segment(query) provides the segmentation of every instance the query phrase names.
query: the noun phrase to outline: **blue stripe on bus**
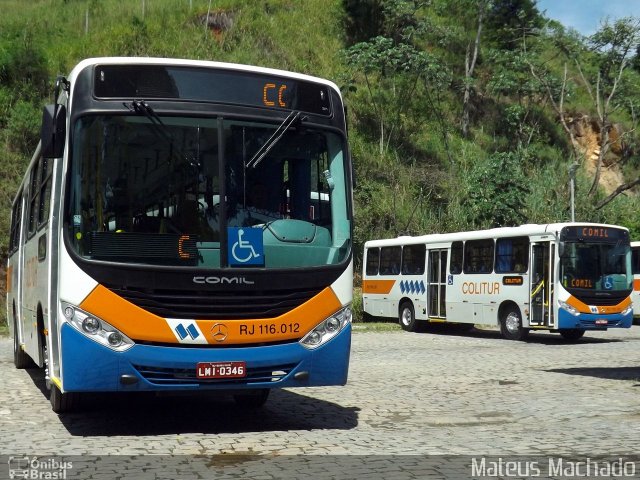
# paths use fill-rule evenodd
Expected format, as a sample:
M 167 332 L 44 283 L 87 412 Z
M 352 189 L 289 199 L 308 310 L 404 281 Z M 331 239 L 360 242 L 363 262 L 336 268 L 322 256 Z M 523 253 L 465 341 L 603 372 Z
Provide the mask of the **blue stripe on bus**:
M 558 318 L 558 329 L 571 329 L 578 328 L 588 330 L 602 330 L 606 328 L 630 328 L 633 321 L 633 312 L 629 312 L 627 315 L 617 314 L 609 314 L 605 315 L 595 314 L 587 314 L 583 313 L 578 316 L 574 316 L 562 309 L 559 309 Z M 598 325 L 594 322 L 601 319 L 607 319 L 608 322 L 606 326 Z
M 217 348 L 172 347 L 143 345 L 135 345 L 125 352 L 116 352 L 89 339 L 66 323 L 61 327 L 62 381 L 64 391 L 111 391 L 162 390 L 266 388 L 278 388 L 304 386 L 344 385 L 347 380 L 351 334 L 350 324 L 328 343 L 314 350 L 308 350 L 297 343 L 257 347 Z M 226 385 L 211 383 L 200 384 L 162 385 L 151 383 L 141 375 L 134 365 L 142 365 L 156 369 L 195 369 L 198 362 L 216 362 L 220 361 L 246 361 L 247 370 L 259 369 L 269 372 L 271 367 L 283 365 L 293 365 L 292 369 L 280 380 L 275 382 L 270 379 L 249 384 L 243 382 Z M 125 374 L 138 376 L 138 382 L 133 385 L 120 385 L 120 376 Z M 297 380 L 293 378 L 296 372 L 309 371 L 308 380 Z

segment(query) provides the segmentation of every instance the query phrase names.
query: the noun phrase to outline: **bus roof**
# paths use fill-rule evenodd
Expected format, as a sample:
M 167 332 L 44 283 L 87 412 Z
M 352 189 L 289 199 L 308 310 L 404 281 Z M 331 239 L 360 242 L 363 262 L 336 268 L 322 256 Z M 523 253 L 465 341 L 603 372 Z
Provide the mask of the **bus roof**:
M 563 227 L 572 226 L 600 227 L 615 228 L 629 231 L 627 228 L 616 225 L 591 223 L 586 222 L 564 223 L 538 224 L 527 224 L 515 227 L 505 227 L 482 230 L 450 233 L 434 234 L 430 234 L 418 236 L 402 236 L 391 239 L 368 240 L 365 244 L 365 248 L 389 246 L 406 245 L 432 243 L 445 243 L 455 241 L 483 239 L 490 238 L 511 237 L 531 235 L 541 235 L 548 234 L 556 236 Z
M 144 57 L 97 57 L 81 60 L 72 70 L 67 79 L 73 84 L 78 74 L 87 67 L 98 64 L 131 65 L 143 64 L 150 65 L 181 66 L 224 69 L 232 71 L 252 72 L 320 83 L 330 87 L 340 94 L 340 90 L 335 83 L 325 79 L 295 72 L 256 66 L 212 61 L 166 58 Z

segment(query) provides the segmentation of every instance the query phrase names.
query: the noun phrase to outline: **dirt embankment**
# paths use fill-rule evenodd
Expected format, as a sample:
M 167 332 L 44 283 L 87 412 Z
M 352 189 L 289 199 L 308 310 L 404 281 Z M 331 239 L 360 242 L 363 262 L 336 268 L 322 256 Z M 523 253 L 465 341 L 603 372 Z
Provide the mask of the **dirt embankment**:
M 586 115 L 571 117 L 569 124 L 575 136 L 576 146 L 583 156 L 584 160 L 583 166 L 584 172 L 590 179 L 594 178 L 602 145 L 602 138 L 600 125 L 596 120 Z M 623 130 L 620 125 L 616 124 L 609 128 L 609 148 L 603 160 L 600 177 L 600 185 L 607 195 L 613 192 L 617 187 L 625 182 L 620 166 L 620 161 L 624 154 L 626 146 L 623 141 L 622 134 Z

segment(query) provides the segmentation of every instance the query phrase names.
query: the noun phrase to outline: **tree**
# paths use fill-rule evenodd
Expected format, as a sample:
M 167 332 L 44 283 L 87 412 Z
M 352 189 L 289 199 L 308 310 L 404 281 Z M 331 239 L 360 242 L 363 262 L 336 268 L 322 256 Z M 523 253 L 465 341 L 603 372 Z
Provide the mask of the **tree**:
M 603 161 L 611 146 L 610 131 L 612 127 L 610 120 L 610 116 L 614 107 L 614 99 L 621 82 L 624 70 L 629 66 L 632 54 L 640 44 L 640 19 L 632 17 L 626 17 L 615 21 L 612 25 L 607 19 L 600 29 L 590 38 L 590 42 L 599 59 L 598 70 L 595 79 L 589 79 L 585 76 L 580 62 L 576 59 L 576 64 L 590 96 L 596 108 L 601 134 L 600 147 L 594 179 L 589 191 L 589 195 L 595 195 L 599 184 Z M 597 208 L 601 208 L 622 192 L 640 183 L 640 179 L 620 186 L 608 197 L 603 201 L 598 203 Z M 595 80 L 595 91 L 592 85 Z
M 578 45 L 578 49 L 568 48 L 563 52 L 568 57 L 564 64 L 564 72 L 560 85 L 542 65 L 529 62 L 531 73 L 546 87 L 548 99 L 556 112 L 572 146 L 576 162 L 582 161 L 584 154 L 580 152 L 574 132 L 571 127 L 566 105 L 569 82 L 569 63 L 573 63 L 581 80 L 581 86 L 586 90 L 596 112 L 596 119 L 600 136 L 598 155 L 595 172 L 588 195 L 595 198 L 600 182 L 601 171 L 605 158 L 613 143 L 610 134 L 612 128 L 611 115 L 621 104 L 618 99 L 626 70 L 629 66 L 632 54 L 640 43 L 640 18 L 626 17 L 611 23 L 606 19 L 602 26 L 589 40 L 592 51 L 588 53 Z M 601 209 L 621 193 L 640 184 L 640 177 L 620 185 L 603 200 L 595 201 L 595 209 Z M 615 141 L 620 141 L 631 133 L 632 129 L 622 132 Z
M 487 16 L 487 34 L 497 47 L 504 50 L 508 50 L 519 48 L 522 38 L 532 35 L 543 26 L 543 21 L 535 4 L 535 0 L 493 0 L 489 9 Z
M 489 2 L 488 0 L 478 2 L 477 17 L 477 28 L 475 38 L 473 42 L 473 48 L 471 41 L 467 46 L 465 58 L 465 72 L 463 100 L 462 119 L 462 133 L 465 138 L 468 137 L 469 121 L 469 110 L 471 91 L 473 76 L 480 46 L 480 41 L 484 19 Z
M 363 75 L 368 99 L 374 113 L 378 127 L 380 156 L 386 152 L 393 138 L 401 132 L 403 127 L 402 118 L 414 102 L 415 94 L 422 82 L 427 90 L 443 89 L 449 81 L 448 69 L 433 55 L 416 46 L 415 41 L 426 29 L 425 17 L 417 14 L 427 3 L 422 1 L 394 0 L 385 3 L 383 8 L 384 14 L 385 34 L 354 45 L 345 51 L 347 63 L 358 73 Z
M 468 175 L 468 186 L 469 190 L 463 205 L 468 213 L 470 222 L 475 228 L 490 227 L 516 226 L 526 221 L 525 200 L 528 190 L 528 181 L 523 171 L 522 166 L 526 161 L 528 153 L 525 149 L 511 152 L 499 152 L 495 153 L 485 160 L 477 161 L 472 167 Z
M 341 0 L 346 14 L 345 21 L 345 30 L 349 43 L 353 44 L 371 39 L 382 34 L 383 24 L 383 9 L 381 0 Z

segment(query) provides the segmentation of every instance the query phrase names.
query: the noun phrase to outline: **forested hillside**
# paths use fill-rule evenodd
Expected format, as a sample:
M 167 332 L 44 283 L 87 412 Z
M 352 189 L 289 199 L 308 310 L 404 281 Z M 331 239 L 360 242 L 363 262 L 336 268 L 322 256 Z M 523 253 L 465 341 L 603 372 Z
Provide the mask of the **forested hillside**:
M 135 0 L 1 0 L 0 31 L 0 258 L 5 265 L 11 201 L 38 139 L 42 105 L 50 100 L 55 75 L 67 73 L 82 58 L 97 56 L 159 56 L 238 62 L 298 71 L 332 79 L 342 88 L 349 112 L 350 141 L 355 167 L 355 250 L 357 269 L 365 239 L 531 223 L 571 220 L 569 177 L 575 175 L 575 220 L 602 221 L 630 227 L 634 239 L 640 239 L 639 196 L 640 135 L 636 127 L 640 110 L 640 19 L 631 17 L 607 23 L 592 37 L 585 38 L 544 17 L 533 0 Z

